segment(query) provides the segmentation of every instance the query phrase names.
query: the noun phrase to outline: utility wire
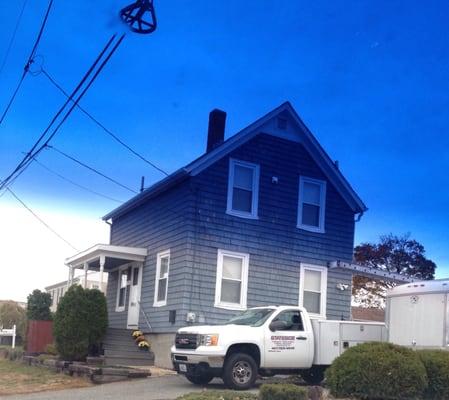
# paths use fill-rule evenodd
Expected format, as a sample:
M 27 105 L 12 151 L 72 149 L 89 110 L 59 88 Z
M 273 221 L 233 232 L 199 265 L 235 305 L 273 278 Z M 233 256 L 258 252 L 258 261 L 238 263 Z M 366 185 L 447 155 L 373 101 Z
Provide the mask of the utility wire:
M 17 20 L 11 37 L 6 50 L 5 55 L 2 62 L 0 66 L 0 74 L 2 73 L 10 53 L 10 51 L 14 42 L 18 28 L 21 22 L 24 11 L 28 0 L 24 0 Z
M 83 107 L 79 104 L 77 104 L 78 109 L 81 111 L 96 124 L 120 144 L 136 156 L 157 170 L 167 176 L 169 175 L 166 171 L 159 167 L 132 148 L 124 142 L 115 134 L 103 124 Z M 44 68 L 41 68 L 41 71 L 54 86 L 62 93 L 67 97 L 69 96 L 68 94 Z
M 0 118 L 0 125 L 2 124 L 23 82 L 26 76 L 33 61 L 33 59 L 44 30 L 53 2 L 53 0 L 50 0 L 47 9 L 44 19 L 42 23 L 37 37 L 27 61 L 24 67 L 24 70 L 20 79 L 1 117 Z
M 9 188 L 7 188 L 7 189 L 14 198 L 25 208 L 42 224 L 55 235 L 64 242 L 77 252 L 79 252 L 79 250 L 75 247 L 52 228 L 29 207 Z
M 97 174 L 114 183 L 117 185 L 134 193 L 137 194 L 138 192 L 121 183 L 110 177 L 104 174 L 92 167 L 91 167 L 77 159 L 58 149 L 53 146 L 47 146 L 47 147 L 55 151 L 65 157 Z
M 53 131 L 44 143 L 36 150 L 36 148 L 46 135 L 57 118 L 63 111 L 70 101 L 72 99 L 67 99 L 63 106 L 60 109 L 42 134 L 19 164 L 9 176 L 0 183 L 0 190 L 10 183 L 8 182 L 22 173 L 24 169 L 26 169 L 32 161 L 32 159 L 38 155 L 48 144 L 58 131 L 76 106 L 79 101 L 85 94 L 114 53 L 122 42 L 126 34 L 123 34 L 100 65 L 95 73 L 81 93 L 73 103 L 73 104 Z M 104 48 L 88 71 L 83 77 L 78 85 L 72 93 L 71 98 L 78 92 L 106 51 L 116 36 L 114 33 Z
M 63 180 L 75 186 L 93 194 L 118 203 L 122 203 L 124 202 L 103 194 L 93 190 L 89 188 L 79 184 L 51 169 L 41 162 L 34 158 L 33 161 L 49 172 L 57 176 Z
M 4 186 L 4 184 L 8 182 L 13 176 L 15 174 L 31 160 L 31 155 L 36 148 L 50 130 L 52 126 L 60 115 L 62 114 L 65 108 L 80 89 L 101 59 L 111 44 L 115 37 L 115 35 L 113 35 L 106 44 L 95 60 L 73 91 L 69 99 L 67 99 L 54 116 L 47 127 L 42 133 L 38 139 L 29 151 L 24 157 L 11 174 L 5 179 L 4 179 L 2 184 L 0 184 L 0 191 Z

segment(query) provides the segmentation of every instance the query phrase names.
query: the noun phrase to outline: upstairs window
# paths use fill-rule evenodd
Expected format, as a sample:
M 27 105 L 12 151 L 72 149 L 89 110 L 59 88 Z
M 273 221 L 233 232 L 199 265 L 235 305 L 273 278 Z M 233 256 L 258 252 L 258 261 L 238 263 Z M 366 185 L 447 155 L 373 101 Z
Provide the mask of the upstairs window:
M 300 177 L 299 186 L 298 222 L 297 223 L 298 228 L 314 232 L 324 233 L 325 221 L 325 210 L 326 188 L 326 182 L 324 181 L 304 177 Z
M 326 316 L 326 305 L 327 283 L 327 268 L 315 265 L 301 264 L 300 273 L 300 289 L 299 304 L 302 306 L 313 316 L 325 318 Z
M 230 160 L 228 186 L 227 205 L 227 213 L 233 215 L 246 218 L 257 218 L 258 208 L 259 167 L 259 165 L 232 159 Z
M 249 254 L 244 254 L 218 250 L 217 269 L 216 291 L 215 306 L 217 307 L 229 309 L 246 309 L 247 295 L 248 271 Z
M 164 252 L 158 253 L 157 258 L 156 278 L 155 283 L 154 307 L 165 306 L 167 303 L 168 281 L 169 272 L 170 256 L 169 250 Z

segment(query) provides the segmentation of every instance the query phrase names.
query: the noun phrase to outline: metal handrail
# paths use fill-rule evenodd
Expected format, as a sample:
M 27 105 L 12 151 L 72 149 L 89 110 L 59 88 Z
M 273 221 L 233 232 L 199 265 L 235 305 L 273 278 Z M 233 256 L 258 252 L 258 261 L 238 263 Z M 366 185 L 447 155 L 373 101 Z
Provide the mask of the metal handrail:
M 142 312 L 146 322 L 150 330 L 151 333 L 152 329 L 151 325 L 149 321 L 149 319 L 144 309 L 143 308 L 141 303 L 140 300 L 138 300 L 139 308 L 140 311 Z

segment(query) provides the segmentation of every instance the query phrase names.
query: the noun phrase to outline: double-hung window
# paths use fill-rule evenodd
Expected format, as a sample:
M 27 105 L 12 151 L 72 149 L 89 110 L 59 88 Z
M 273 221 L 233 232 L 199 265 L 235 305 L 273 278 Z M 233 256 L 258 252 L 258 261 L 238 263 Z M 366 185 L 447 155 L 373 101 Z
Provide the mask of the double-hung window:
M 248 268 L 249 260 L 249 255 L 240 253 L 230 252 L 222 250 L 218 250 L 217 265 L 217 274 L 215 300 L 215 306 L 222 308 L 239 310 L 240 309 L 246 309 L 247 301 Z
M 259 165 L 233 159 L 230 159 L 228 184 L 227 203 L 227 213 L 233 215 L 246 218 L 257 218 L 258 210 L 259 171 Z
M 326 182 L 324 181 L 303 177 L 301 175 L 299 183 L 298 219 L 297 224 L 298 228 L 314 232 L 324 233 L 325 229 Z
M 155 307 L 164 306 L 167 304 L 168 282 L 169 271 L 170 257 L 170 251 L 163 251 L 165 252 L 158 253 L 157 256 L 156 277 L 155 282 L 154 305 Z
M 129 283 L 129 268 L 127 267 L 119 269 L 118 274 L 118 281 L 117 296 L 116 311 L 118 312 L 123 311 L 125 310 L 125 306 L 127 290 Z
M 300 285 L 299 304 L 302 306 L 313 316 L 325 318 L 326 316 L 326 304 L 327 282 L 327 267 L 305 264 L 301 264 L 300 273 Z

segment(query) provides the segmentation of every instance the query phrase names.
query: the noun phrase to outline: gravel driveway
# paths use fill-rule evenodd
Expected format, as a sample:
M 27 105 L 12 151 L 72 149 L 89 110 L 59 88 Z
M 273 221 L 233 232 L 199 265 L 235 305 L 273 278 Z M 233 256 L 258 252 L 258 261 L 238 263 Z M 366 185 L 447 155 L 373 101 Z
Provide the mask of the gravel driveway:
M 69 389 L 62 391 L 54 391 L 37 393 L 24 395 L 4 396 L 3 399 L 9 400 L 93 400 L 172 400 L 183 394 L 196 391 L 201 391 L 202 387 L 197 386 L 190 383 L 183 377 L 174 375 L 157 377 L 105 384 L 86 388 L 76 389 Z M 216 379 L 206 386 L 208 390 L 223 390 L 224 386 L 221 380 Z M 252 391 L 256 392 L 256 388 Z

